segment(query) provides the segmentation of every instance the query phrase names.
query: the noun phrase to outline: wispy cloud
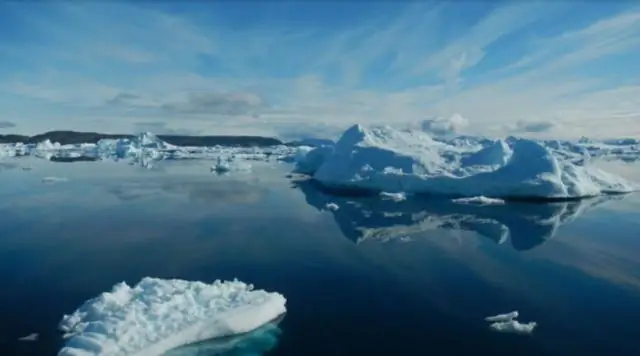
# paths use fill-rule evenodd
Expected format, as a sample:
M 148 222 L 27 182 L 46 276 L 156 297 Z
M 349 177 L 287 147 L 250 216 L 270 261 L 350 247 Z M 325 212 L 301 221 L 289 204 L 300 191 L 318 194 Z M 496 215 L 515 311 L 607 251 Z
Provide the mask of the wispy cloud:
M 392 6 L 384 3 L 324 3 L 243 5 L 230 3 L 175 3 L 146 4 L 118 2 L 114 3 L 10 3 L 0 5 L 0 113 L 19 119 L 19 129 L 34 132 L 57 128 L 104 130 L 138 130 L 144 127 L 165 130 L 176 127 L 204 133 L 247 133 L 285 136 L 334 133 L 353 123 L 413 125 L 452 123 L 432 117 L 449 118 L 458 113 L 465 124 L 446 129 L 495 135 L 516 134 L 578 137 L 582 135 L 618 136 L 640 134 L 640 23 L 640 8 L 628 4 L 574 6 L 571 2 L 444 3 L 420 2 Z

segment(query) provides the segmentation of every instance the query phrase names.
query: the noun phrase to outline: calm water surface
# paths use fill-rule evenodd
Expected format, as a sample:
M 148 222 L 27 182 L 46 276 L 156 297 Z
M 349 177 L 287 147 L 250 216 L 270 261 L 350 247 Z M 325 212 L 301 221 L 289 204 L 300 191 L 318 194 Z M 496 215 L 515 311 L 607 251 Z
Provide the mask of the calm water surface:
M 639 355 L 640 283 L 640 196 L 634 195 L 566 204 L 540 205 L 513 204 L 489 207 L 456 205 L 449 202 L 419 199 L 402 202 L 368 198 L 343 198 L 328 196 L 309 183 L 285 178 L 288 165 L 257 166 L 252 174 L 212 175 L 205 161 L 166 161 L 149 170 L 119 162 L 55 163 L 35 159 L 4 160 L 0 168 L 0 355 L 54 355 L 62 343 L 56 327 L 61 316 L 122 280 L 134 284 L 144 276 L 211 281 L 236 277 L 263 289 L 279 291 L 287 297 L 288 314 L 278 323 L 271 324 L 249 335 L 212 342 L 202 355 L 476 355 L 480 353 L 531 355 Z M 483 317 L 519 309 L 521 322 L 538 321 L 536 332 L 526 336 L 491 332 Z M 24 342 L 17 339 L 35 332 L 41 335 L 37 342 Z M 43 184 L 43 177 L 64 177 L 68 180 Z M 327 211 L 324 207 L 329 201 L 340 205 L 339 211 Z M 638 172 L 633 166 L 623 167 L 627 172 Z

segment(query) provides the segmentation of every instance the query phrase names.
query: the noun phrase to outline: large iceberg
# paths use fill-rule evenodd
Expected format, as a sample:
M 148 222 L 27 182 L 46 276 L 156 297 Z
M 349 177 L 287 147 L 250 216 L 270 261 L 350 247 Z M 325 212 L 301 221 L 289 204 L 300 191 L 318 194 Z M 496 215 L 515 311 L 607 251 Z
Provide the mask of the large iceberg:
M 397 130 L 389 127 L 369 128 L 356 125 L 346 130 L 334 147 L 319 147 L 307 153 L 307 159 L 300 159 L 297 165 L 299 172 L 311 174 L 314 180 L 329 188 L 350 192 L 360 191 L 421 193 L 459 197 L 485 196 L 491 198 L 561 200 L 595 196 L 605 193 L 623 193 L 633 191 L 636 187 L 623 179 L 592 166 L 587 155 L 577 160 L 575 154 L 560 155 L 561 148 L 551 149 L 540 142 L 522 138 L 510 138 L 471 144 L 455 143 L 434 139 L 424 132 Z
M 59 328 L 66 333 L 67 340 L 65 345 L 59 352 L 58 356 L 87 356 L 92 355 L 111 356 L 156 356 L 176 348 L 206 340 L 249 332 L 269 323 L 285 313 L 285 298 L 278 293 L 254 290 L 252 286 L 236 280 L 227 282 L 216 281 L 212 284 L 174 279 L 168 280 L 146 277 L 133 288 L 123 282 L 115 285 L 112 290 L 86 302 L 73 313 L 64 316 Z

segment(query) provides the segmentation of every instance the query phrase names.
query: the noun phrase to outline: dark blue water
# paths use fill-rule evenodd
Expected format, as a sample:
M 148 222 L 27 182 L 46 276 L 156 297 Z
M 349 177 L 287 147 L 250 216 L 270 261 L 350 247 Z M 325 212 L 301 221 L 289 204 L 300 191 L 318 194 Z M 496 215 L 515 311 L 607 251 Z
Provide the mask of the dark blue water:
M 376 198 L 343 198 L 327 195 L 307 181 L 286 179 L 287 165 L 257 167 L 252 174 L 212 176 L 206 162 L 185 161 L 163 162 L 150 171 L 121 162 L 55 163 L 33 159 L 5 162 L 0 169 L 0 355 L 54 355 L 62 343 L 56 327 L 61 316 L 122 280 L 135 285 L 143 276 L 205 280 L 238 278 L 263 289 L 281 292 L 287 299 L 288 314 L 279 322 L 242 337 L 213 342 L 209 355 L 475 355 L 481 353 L 531 355 L 640 355 L 640 346 L 636 339 L 640 325 L 640 197 L 634 195 L 564 204 L 514 204 L 479 207 L 422 199 L 395 202 Z M 532 335 L 514 335 L 490 331 L 484 317 L 519 309 L 522 321 L 537 321 L 539 326 Z M 49 176 L 65 177 L 69 180 L 45 185 L 41 178 Z M 36 332 L 41 336 L 36 342 L 17 341 L 20 337 Z M 336 212 L 324 210 L 329 201 L 341 206 Z

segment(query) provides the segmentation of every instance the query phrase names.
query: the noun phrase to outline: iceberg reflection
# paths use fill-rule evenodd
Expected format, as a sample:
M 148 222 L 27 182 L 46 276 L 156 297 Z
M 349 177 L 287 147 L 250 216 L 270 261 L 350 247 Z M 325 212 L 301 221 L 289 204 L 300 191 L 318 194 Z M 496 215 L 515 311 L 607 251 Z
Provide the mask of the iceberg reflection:
M 260 328 L 244 334 L 211 340 L 199 343 L 184 346 L 170 351 L 164 354 L 164 356 L 255 356 L 263 355 L 272 350 L 277 346 L 281 332 L 278 324 L 281 319 L 262 326 Z
M 471 231 L 488 238 L 498 243 L 503 243 L 509 240 L 513 248 L 520 251 L 529 250 L 543 243 L 555 235 L 559 227 L 579 217 L 586 211 L 607 201 L 624 199 L 624 195 L 603 196 L 579 201 L 547 203 L 535 203 L 511 202 L 500 205 L 487 205 L 457 204 L 451 200 L 422 197 L 411 197 L 405 200 L 391 199 L 380 196 L 350 197 L 331 195 L 311 180 L 294 181 L 294 186 L 302 191 L 308 204 L 320 210 L 326 210 L 326 205 L 332 203 L 338 205 L 339 209 L 331 211 L 341 231 L 347 238 L 356 243 L 366 240 L 374 240 L 385 242 L 393 240 L 402 241 L 410 241 L 421 233 L 441 229 Z

